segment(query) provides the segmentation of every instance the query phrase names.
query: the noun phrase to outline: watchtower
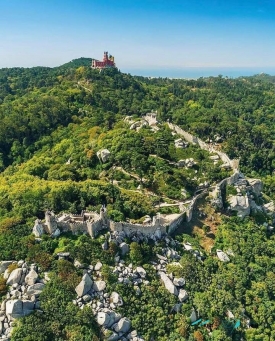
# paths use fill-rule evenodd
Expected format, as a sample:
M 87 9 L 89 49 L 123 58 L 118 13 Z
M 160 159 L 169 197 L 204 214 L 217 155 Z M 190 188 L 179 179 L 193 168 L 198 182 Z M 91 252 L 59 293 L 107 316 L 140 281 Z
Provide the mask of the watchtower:
M 47 227 L 49 233 L 52 234 L 57 228 L 57 224 L 54 213 L 48 210 L 45 213 L 45 223 Z

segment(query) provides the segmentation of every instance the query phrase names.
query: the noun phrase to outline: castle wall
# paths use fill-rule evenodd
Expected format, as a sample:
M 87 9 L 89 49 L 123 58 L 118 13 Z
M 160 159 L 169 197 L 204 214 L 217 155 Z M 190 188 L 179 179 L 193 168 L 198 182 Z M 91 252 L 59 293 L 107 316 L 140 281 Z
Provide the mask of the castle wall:
M 88 232 L 91 237 L 94 238 L 98 235 L 99 232 L 109 226 L 105 225 L 102 219 L 99 219 L 99 220 L 92 222 L 88 222 L 87 224 L 88 228 Z
M 195 196 L 192 201 L 189 205 L 186 211 L 186 221 L 189 222 L 191 221 L 193 215 L 193 211 L 197 201 L 199 199 L 206 195 L 207 191 L 208 190 L 204 190 L 204 191 Z
M 87 227 L 87 223 L 85 222 L 58 222 L 57 226 L 58 226 L 59 230 L 60 228 L 63 232 L 67 232 L 70 231 L 75 234 L 78 233 L 87 233 L 88 231 Z
M 128 235 L 129 235 L 133 232 L 135 232 L 139 231 L 145 235 L 151 235 L 158 229 L 160 229 L 161 233 L 166 233 L 166 226 L 160 225 L 151 225 L 133 224 L 125 222 L 118 222 L 110 221 L 110 229 L 113 231 L 119 231 L 117 232 L 123 231 Z
M 174 220 L 170 222 L 168 230 L 168 234 L 170 234 L 174 232 L 181 224 L 182 222 L 186 220 L 186 212 L 184 211 L 181 215 Z
M 236 159 L 231 160 L 226 153 L 220 151 L 216 149 L 211 145 L 208 144 L 199 138 L 185 131 L 178 126 L 174 124 L 170 123 L 168 123 L 169 128 L 174 131 L 178 134 L 184 137 L 184 139 L 190 143 L 194 144 L 199 145 L 200 148 L 209 152 L 218 154 L 221 160 L 225 163 L 231 166 L 231 167 L 234 171 L 239 169 L 239 161 L 240 160 Z
M 239 178 L 241 173 L 239 171 L 235 171 L 234 174 L 229 177 L 224 179 L 217 184 L 211 194 L 213 196 L 211 197 L 216 197 L 220 192 L 221 190 L 225 188 L 226 185 L 231 185 L 235 183 Z

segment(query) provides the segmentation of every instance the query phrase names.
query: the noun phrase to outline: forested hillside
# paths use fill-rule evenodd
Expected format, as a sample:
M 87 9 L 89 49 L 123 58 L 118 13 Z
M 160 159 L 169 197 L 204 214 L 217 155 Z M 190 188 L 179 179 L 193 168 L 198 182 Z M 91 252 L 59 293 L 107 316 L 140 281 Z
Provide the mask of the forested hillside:
M 21 260 L 37 264 L 41 272 L 50 272 L 51 279 L 41 295 L 41 310 L 19 320 L 12 336 L 13 341 L 109 340 L 97 326 L 91 306 L 81 309 L 72 303 L 75 298 L 75 288 L 89 264 L 94 266 L 99 260 L 104 264 L 101 273 L 109 291 L 118 291 L 125 302 L 118 312 L 131 319 L 133 328 L 147 341 L 217 340 L 275 340 L 274 283 L 274 250 L 273 217 L 259 210 L 242 220 L 229 210 L 228 196 L 238 191 L 229 185 L 223 195 L 228 207 L 215 211 L 208 196 L 200 201 L 193 221 L 180 228 L 181 233 L 173 239 L 147 243 L 125 238 L 131 250 L 127 255 L 119 253 L 118 246 L 105 235 L 93 239 L 68 233 L 55 238 L 45 235 L 38 241 L 31 233 L 35 218 L 43 219 L 45 210 L 49 209 L 57 213 L 65 211 L 77 214 L 84 210 L 97 211 L 106 204 L 109 216 L 114 222 L 129 221 L 142 224 L 149 217 L 158 214 L 179 214 L 179 202 L 184 205 L 198 193 L 215 185 L 233 173 L 220 160 L 213 162 L 213 154 L 189 142 L 179 149 L 174 141 L 182 139 L 165 124 L 170 121 L 229 155 L 231 159 L 240 158 L 240 171 L 250 178 L 260 178 L 265 186 L 259 197 L 253 193 L 256 205 L 260 206 L 275 199 L 275 77 L 263 75 L 233 79 L 220 76 L 192 80 L 134 77 L 114 69 L 94 70 L 90 68 L 91 58 L 81 58 L 55 68 L 40 67 L 0 69 L 0 261 Z M 172 309 L 177 303 L 176 298 L 165 290 L 154 267 L 160 255 L 167 256 L 167 273 L 185 279 L 189 298 L 176 312 Z M 135 289 L 117 282 L 118 276 L 113 270 L 117 253 L 121 256 L 122 264 L 145 267 L 150 284 L 140 286 L 140 294 L 136 295 Z M 142 115 L 157 110 L 158 126 L 154 129 L 142 123 Z M 205 327 L 191 326 L 190 317 L 193 307 L 207 323 Z M 221 263 L 216 256 L 216 250 L 231 250 L 230 262 Z M 0 275 L 0 295 L 4 296 L 7 292 L 6 278 Z M 200 256 L 200 260 L 182 246 L 191 243 Z M 71 259 L 57 260 L 58 252 L 69 252 Z M 179 256 L 174 259 L 166 254 L 169 247 L 173 247 Z M 78 260 L 84 267 L 74 267 L 71 260 Z M 228 319 L 228 311 L 233 312 L 234 320 Z M 235 321 L 241 321 L 240 327 L 234 329 Z M 105 241 L 108 245 L 107 250 L 101 247 Z M 108 158 L 101 153 L 108 150 Z

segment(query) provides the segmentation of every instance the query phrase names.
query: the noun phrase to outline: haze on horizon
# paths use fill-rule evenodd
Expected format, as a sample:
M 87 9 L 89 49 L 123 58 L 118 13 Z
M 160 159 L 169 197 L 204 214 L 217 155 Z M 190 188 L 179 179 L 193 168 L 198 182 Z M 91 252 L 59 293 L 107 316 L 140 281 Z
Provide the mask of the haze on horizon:
M 81 56 L 101 59 L 104 51 L 108 51 L 113 55 L 120 69 L 134 69 L 198 67 L 259 67 L 266 68 L 275 67 L 274 57 L 275 53 L 275 4 L 273 0 L 244 0 L 240 1 L 198 0 L 191 1 L 181 0 L 141 0 L 134 2 L 130 0 L 106 0 L 101 2 L 92 0 L 55 0 L 1 0 L 0 5 L 1 16 L 0 27 L 1 36 L 0 45 L 0 68 L 17 66 L 30 67 L 39 65 L 48 66 L 57 66 Z

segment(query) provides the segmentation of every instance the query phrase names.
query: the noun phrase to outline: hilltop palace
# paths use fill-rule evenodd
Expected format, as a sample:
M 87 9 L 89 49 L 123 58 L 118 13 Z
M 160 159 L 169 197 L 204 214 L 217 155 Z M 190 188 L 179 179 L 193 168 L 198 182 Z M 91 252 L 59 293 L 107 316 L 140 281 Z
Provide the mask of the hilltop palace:
M 116 65 L 114 61 L 114 57 L 112 55 L 108 55 L 108 52 L 106 51 L 103 56 L 103 61 L 99 61 L 94 59 L 92 61 L 92 66 L 90 66 L 94 69 L 97 69 L 112 68 L 116 67 Z

